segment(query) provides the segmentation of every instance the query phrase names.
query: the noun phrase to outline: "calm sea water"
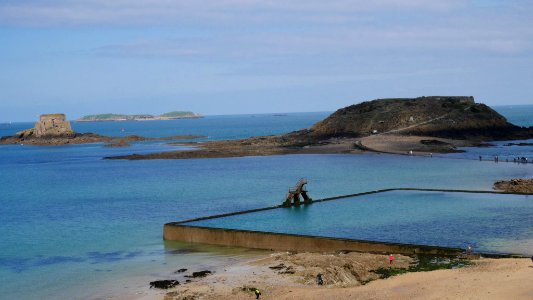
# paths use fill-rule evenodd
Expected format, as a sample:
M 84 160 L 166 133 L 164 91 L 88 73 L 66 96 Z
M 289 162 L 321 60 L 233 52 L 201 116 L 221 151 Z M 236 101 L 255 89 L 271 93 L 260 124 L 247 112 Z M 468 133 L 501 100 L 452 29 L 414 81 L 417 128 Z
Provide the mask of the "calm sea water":
M 470 244 L 478 251 L 501 253 L 515 253 L 533 255 L 533 197 L 512 195 L 428 192 L 396 191 L 319 203 L 308 206 L 278 209 L 228 217 L 194 222 L 189 224 L 199 226 L 263 231 L 368 240 L 388 242 L 422 244 L 465 248 Z
M 132 290 L 146 294 L 148 281 L 171 276 L 173 271 L 181 267 L 199 268 L 229 261 L 236 255 L 244 255 L 247 251 L 217 248 L 206 251 L 203 247 L 162 242 L 162 227 L 163 223 L 195 217 L 279 204 L 288 188 L 301 177 L 308 177 L 311 196 L 316 198 L 388 187 L 417 187 L 491 189 L 494 180 L 519 177 L 533 177 L 533 165 L 506 163 L 450 158 L 411 157 L 373 154 L 361 155 L 298 155 L 217 159 L 126 161 L 105 161 L 102 156 L 154 152 L 181 149 L 161 142 L 145 142 L 126 148 L 103 148 L 101 144 L 49 147 L 11 145 L 0 147 L 0 274 L 0 295 L 8 299 L 63 298 L 98 298 L 122 294 Z M 190 120 L 101 123 L 72 123 L 76 131 L 115 135 L 136 134 L 155 137 L 185 134 L 205 135 L 212 139 L 242 138 L 257 135 L 277 134 L 308 127 L 329 113 L 302 113 L 283 116 L 263 115 L 222 116 Z M 494 204 L 493 213 L 532 224 L 531 218 L 524 220 L 512 210 Z M 0 125 L 0 135 L 8 135 L 31 126 L 31 123 Z M 531 121 L 531 114 L 522 117 L 523 109 L 507 116 L 511 119 Z M 509 235 L 495 235 L 499 240 L 493 244 L 504 244 L 513 237 Z M 410 197 L 404 197 L 403 205 L 407 208 L 419 206 L 419 201 L 409 202 Z M 415 219 L 421 215 L 407 209 L 408 217 Z M 369 201 L 368 206 L 393 200 L 392 195 L 389 200 Z M 533 155 L 532 147 L 519 149 Z M 409 242 L 413 234 L 407 233 L 404 240 Z M 450 211 L 459 201 L 450 201 Z M 483 202 L 474 199 L 472 206 Z M 437 221 L 440 214 L 432 214 Z

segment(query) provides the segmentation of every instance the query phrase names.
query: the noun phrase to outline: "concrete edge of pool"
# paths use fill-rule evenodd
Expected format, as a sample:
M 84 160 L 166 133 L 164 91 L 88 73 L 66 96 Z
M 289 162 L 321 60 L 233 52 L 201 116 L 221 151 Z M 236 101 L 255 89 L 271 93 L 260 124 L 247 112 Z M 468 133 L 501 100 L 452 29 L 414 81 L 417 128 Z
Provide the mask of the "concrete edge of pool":
M 281 233 L 223 228 L 207 227 L 186 224 L 192 222 L 225 217 L 262 211 L 282 208 L 282 206 L 267 207 L 199 218 L 178 222 L 165 223 L 163 230 L 163 239 L 165 240 L 217 245 L 221 246 L 240 247 L 281 251 L 333 252 L 344 251 L 379 253 L 395 253 L 408 255 L 417 254 L 423 254 L 449 256 L 455 256 L 464 253 L 464 249 L 459 248 L 424 245 L 395 243 L 341 238 Z M 393 191 L 421 191 L 444 192 L 473 193 L 496 194 L 529 195 L 533 194 L 488 191 L 429 189 L 406 188 L 397 188 L 379 190 L 355 194 L 331 197 L 313 201 L 320 202 Z M 477 253 L 475 254 L 487 257 L 523 257 L 523 255 L 511 254 Z

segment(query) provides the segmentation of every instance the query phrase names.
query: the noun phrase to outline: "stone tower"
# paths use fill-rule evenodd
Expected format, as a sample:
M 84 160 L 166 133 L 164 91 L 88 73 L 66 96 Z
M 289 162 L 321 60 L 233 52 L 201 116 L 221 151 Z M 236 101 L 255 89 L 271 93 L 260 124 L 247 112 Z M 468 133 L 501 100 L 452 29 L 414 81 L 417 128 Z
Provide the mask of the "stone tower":
M 71 135 L 74 133 L 71 128 L 70 122 L 66 118 L 65 114 L 44 114 L 46 115 L 41 115 L 39 121 L 35 125 L 35 137 L 52 136 L 60 136 Z

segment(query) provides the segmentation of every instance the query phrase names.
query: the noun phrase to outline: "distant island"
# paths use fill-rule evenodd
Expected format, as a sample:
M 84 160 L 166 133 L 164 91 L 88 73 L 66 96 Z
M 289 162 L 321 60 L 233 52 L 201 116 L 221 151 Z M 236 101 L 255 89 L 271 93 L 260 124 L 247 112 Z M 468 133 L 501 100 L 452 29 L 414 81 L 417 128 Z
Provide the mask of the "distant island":
M 157 115 L 145 114 L 132 115 L 120 114 L 116 114 L 110 113 L 104 114 L 88 115 L 83 117 L 76 120 L 76 122 L 88 122 L 111 121 L 140 121 L 163 120 L 186 119 L 200 118 L 204 117 L 201 115 L 193 112 L 187 111 L 174 111 L 166 113 L 156 116 Z

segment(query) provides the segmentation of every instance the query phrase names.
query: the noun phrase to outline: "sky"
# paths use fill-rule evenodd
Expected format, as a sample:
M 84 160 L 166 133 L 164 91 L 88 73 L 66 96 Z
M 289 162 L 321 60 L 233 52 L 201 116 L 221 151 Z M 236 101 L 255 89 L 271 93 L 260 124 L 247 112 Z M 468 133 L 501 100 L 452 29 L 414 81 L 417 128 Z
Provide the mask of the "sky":
M 0 0 L 0 122 L 33 121 L 39 114 L 61 112 L 73 119 L 89 114 L 104 113 L 162 113 L 175 110 L 188 110 L 206 115 L 285 112 L 330 111 L 359 102 L 380 98 L 440 95 L 469 95 L 488 105 L 533 104 L 533 1 L 527 0 L 351 0 L 33 0 Z

